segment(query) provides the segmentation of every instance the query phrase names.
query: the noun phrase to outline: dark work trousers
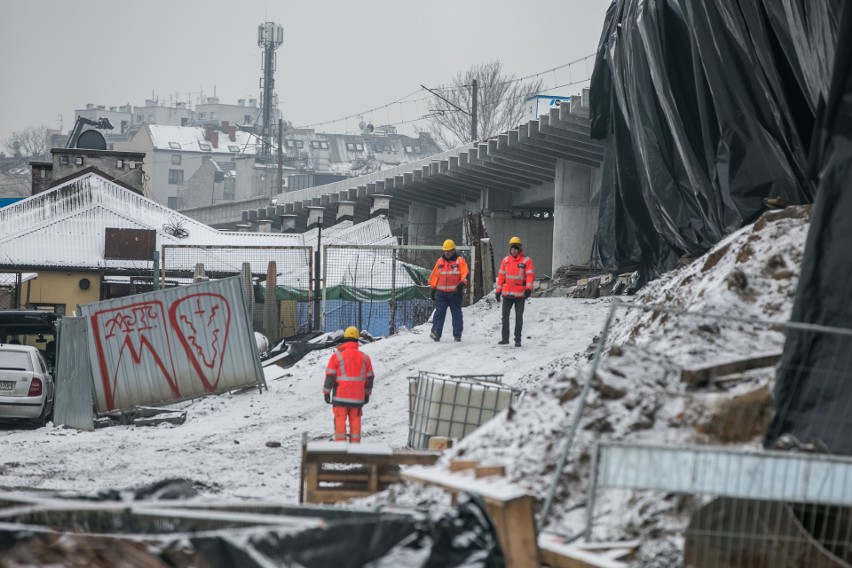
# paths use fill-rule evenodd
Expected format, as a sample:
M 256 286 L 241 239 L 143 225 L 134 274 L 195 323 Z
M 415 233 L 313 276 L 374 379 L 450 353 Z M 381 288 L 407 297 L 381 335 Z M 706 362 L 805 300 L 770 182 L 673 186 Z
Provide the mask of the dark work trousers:
M 435 298 L 435 314 L 433 320 L 432 332 L 441 337 L 447 311 L 448 307 L 451 313 L 452 321 L 453 336 L 461 338 L 463 329 L 462 308 L 462 294 L 458 292 L 451 293 L 437 292 Z
M 508 298 L 504 297 L 502 301 L 502 341 L 508 341 L 510 333 L 509 320 L 509 315 L 513 305 L 515 309 L 515 320 L 514 339 L 519 342 L 522 338 L 523 316 L 525 304 L 525 298 Z

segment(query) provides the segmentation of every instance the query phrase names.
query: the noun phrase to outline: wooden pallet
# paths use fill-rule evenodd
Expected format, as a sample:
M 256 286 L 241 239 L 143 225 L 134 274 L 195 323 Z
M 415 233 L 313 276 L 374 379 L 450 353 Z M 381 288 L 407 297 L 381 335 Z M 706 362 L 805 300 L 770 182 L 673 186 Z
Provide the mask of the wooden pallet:
M 369 496 L 387 488 L 390 484 L 400 481 L 400 465 L 432 465 L 442 453 L 437 451 L 395 450 L 386 444 L 369 443 L 353 444 L 342 442 L 308 442 L 304 433 L 302 439 L 302 458 L 299 503 L 334 503 L 354 498 Z

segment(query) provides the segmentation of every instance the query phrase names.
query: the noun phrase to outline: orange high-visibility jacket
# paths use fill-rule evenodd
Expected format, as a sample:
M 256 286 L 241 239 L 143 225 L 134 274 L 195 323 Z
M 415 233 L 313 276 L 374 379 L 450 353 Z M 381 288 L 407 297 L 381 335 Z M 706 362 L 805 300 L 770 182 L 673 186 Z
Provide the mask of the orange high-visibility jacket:
M 468 266 L 466 260 L 454 253 L 448 260 L 443 255 L 438 259 L 432 272 L 429 281 L 430 287 L 440 292 L 449 293 L 455 292 L 459 283 L 464 283 L 467 287 L 467 279 L 469 272 Z
M 374 375 L 370 357 L 359 351 L 357 341 L 347 341 L 342 344 L 330 358 L 327 367 L 323 390 L 324 394 L 332 393 L 332 405 L 337 406 L 362 407 L 365 401 L 365 395 L 370 395 L 373 387 Z
M 506 297 L 515 298 L 523 297 L 526 289 L 532 291 L 534 280 L 533 260 L 521 252 L 515 257 L 508 255 L 502 260 L 497 279 L 497 283 L 495 291 Z

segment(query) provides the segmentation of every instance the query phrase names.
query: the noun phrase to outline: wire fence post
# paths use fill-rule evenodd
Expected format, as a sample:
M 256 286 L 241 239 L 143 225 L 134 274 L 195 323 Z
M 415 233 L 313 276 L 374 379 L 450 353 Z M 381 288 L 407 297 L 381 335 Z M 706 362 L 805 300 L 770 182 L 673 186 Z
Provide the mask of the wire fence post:
M 553 501 L 565 463 L 570 452 L 583 412 L 603 351 L 609 331 L 614 318 L 614 313 L 620 303 L 616 298 L 611 306 L 595 352 L 594 360 L 587 375 L 570 430 L 562 449 L 545 502 L 538 523 L 537 529 L 540 533 L 545 525 L 552 507 Z

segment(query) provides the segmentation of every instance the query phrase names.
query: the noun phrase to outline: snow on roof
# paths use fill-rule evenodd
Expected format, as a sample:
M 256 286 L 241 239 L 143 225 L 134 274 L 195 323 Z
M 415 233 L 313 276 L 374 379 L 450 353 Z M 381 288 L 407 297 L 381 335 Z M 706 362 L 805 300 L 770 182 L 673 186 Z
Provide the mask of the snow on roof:
M 218 148 L 213 148 L 211 142 L 205 138 L 205 128 L 199 127 L 156 125 L 147 125 L 147 127 L 155 150 L 180 151 L 192 151 L 196 152 L 209 151 L 214 154 L 256 154 L 261 142 L 257 135 L 238 129 L 235 133 L 235 141 L 230 140 L 227 133 L 218 131 Z
M 317 232 L 303 234 L 221 232 L 114 183 L 95 172 L 88 173 L 0 210 L 0 266 L 37 266 L 55 268 L 97 269 L 101 268 L 146 270 L 150 268 L 150 261 L 108 260 L 103 257 L 106 228 L 155 230 L 157 235 L 156 244 L 158 251 L 164 245 L 191 245 L 209 247 L 231 247 L 219 255 L 207 253 L 205 269 L 239 272 L 242 259 L 233 257 L 233 247 L 274 247 L 315 245 Z M 382 244 L 394 240 L 387 218 L 377 217 L 358 225 L 346 222 L 323 231 L 323 243 Z M 266 261 L 276 258 L 272 251 L 266 257 L 253 253 L 253 272 L 265 272 Z M 186 234 L 185 239 L 174 236 L 167 227 L 180 227 Z M 171 264 L 170 269 L 192 270 L 193 266 L 178 266 Z

